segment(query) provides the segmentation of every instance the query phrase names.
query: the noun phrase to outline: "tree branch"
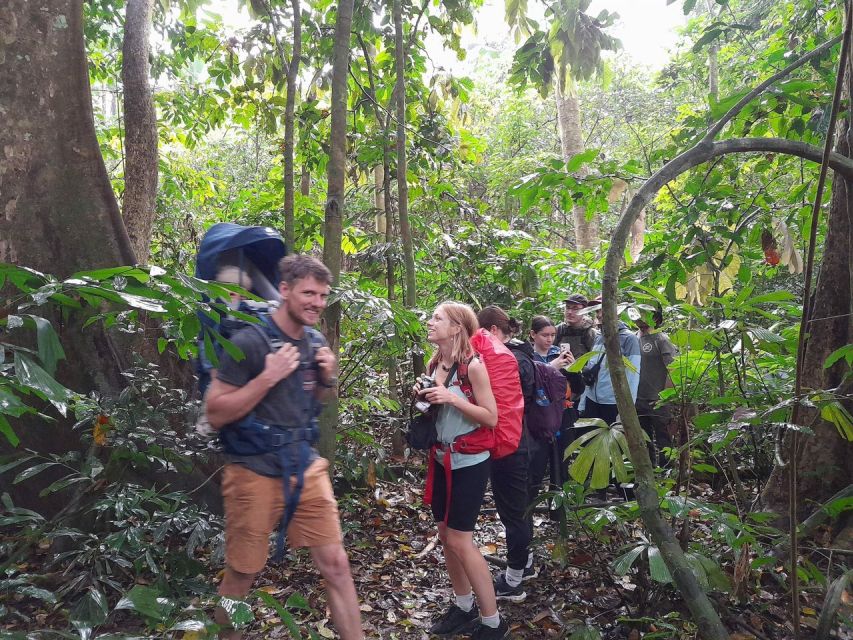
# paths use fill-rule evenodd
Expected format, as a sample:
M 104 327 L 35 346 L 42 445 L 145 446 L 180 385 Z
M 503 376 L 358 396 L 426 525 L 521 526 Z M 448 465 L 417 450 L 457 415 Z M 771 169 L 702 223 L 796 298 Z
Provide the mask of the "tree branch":
M 840 35 L 819 46 L 761 83 L 739 101 L 710 128 L 702 140 L 703 143 L 712 141 L 716 136 L 734 116 L 742 110 L 745 106 L 777 81 L 808 62 L 821 55 L 833 46 L 841 41 L 842 36 Z

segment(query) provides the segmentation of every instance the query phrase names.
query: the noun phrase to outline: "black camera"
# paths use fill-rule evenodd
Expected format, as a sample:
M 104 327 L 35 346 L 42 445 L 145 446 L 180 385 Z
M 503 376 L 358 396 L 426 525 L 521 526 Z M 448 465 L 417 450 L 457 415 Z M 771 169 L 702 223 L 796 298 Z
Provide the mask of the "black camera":
M 433 377 L 423 373 L 418 379 L 417 382 L 420 386 L 422 390 L 434 387 L 436 383 Z M 425 414 L 431 407 L 431 403 L 424 398 L 421 398 L 414 403 L 415 408 Z

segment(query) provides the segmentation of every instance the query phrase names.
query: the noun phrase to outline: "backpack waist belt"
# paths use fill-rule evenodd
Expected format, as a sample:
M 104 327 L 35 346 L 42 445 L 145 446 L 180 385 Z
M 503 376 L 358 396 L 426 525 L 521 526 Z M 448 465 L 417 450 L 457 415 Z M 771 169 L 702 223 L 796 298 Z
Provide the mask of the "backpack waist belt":
M 283 559 L 285 548 L 284 540 L 287 528 L 297 508 L 304 484 L 304 474 L 311 460 L 312 446 L 319 439 L 319 431 L 316 419 L 312 419 L 307 427 L 292 427 L 268 424 L 249 415 L 249 418 L 228 426 L 220 432 L 225 451 L 234 455 L 257 455 L 276 452 L 282 471 L 282 483 L 285 506 L 279 526 L 277 537 L 277 549 L 274 559 L 279 562 Z M 291 479 L 295 475 L 296 485 L 291 488 Z M 234 442 L 242 436 L 246 437 L 243 442 Z

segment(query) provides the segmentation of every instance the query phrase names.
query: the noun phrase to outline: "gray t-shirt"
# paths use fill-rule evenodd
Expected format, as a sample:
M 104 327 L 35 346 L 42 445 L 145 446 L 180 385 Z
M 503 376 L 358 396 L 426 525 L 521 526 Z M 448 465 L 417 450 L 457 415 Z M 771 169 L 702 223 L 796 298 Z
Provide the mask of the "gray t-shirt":
M 299 368 L 274 386 L 253 409 L 257 418 L 265 423 L 282 427 L 307 427 L 313 417 L 314 406 L 313 399 L 318 383 L 318 369 L 314 356 L 317 348 L 327 344 L 319 333 L 318 344 L 313 347 L 307 333 L 298 341 L 281 332 L 281 339 L 296 346 L 300 353 L 301 361 Z M 241 387 L 259 375 L 264 369 L 266 356 L 270 351 L 270 343 L 257 327 L 245 327 L 230 339 L 243 353 L 245 357 L 242 361 L 237 362 L 227 354 L 223 354 L 216 377 L 226 384 Z M 271 452 L 256 456 L 228 456 L 229 462 L 243 464 L 256 473 L 273 477 L 281 476 L 282 471 L 278 453 Z M 312 460 L 318 456 L 315 450 Z
M 652 407 L 657 403 L 660 393 L 666 385 L 668 373 L 668 365 L 672 363 L 678 352 L 665 333 L 651 333 L 646 335 L 641 335 L 639 339 L 640 343 L 641 359 L 640 378 L 637 397 L 637 405 Z

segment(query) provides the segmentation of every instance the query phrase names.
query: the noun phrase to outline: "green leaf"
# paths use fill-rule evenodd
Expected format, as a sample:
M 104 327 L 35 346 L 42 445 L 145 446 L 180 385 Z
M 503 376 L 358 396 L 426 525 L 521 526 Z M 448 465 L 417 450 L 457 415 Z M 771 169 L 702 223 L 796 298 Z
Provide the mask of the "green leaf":
M 683 12 L 685 16 L 690 14 L 690 13 L 694 8 L 697 0 L 685 0 L 683 7 Z
M 54 482 L 44 489 L 39 492 L 39 497 L 44 497 L 50 494 L 64 489 L 73 484 L 85 481 L 91 481 L 91 479 L 87 477 L 78 475 L 76 472 Z
M 651 545 L 648 548 L 648 557 L 650 574 L 653 580 L 663 584 L 667 584 L 672 582 L 672 577 L 663 559 L 657 546 Z
M 847 511 L 853 510 L 853 496 L 849 496 L 834 500 L 824 506 L 823 510 L 834 518 Z
M 65 359 L 65 354 L 57 335 L 50 321 L 42 317 L 30 314 L 24 316 L 30 319 L 36 327 L 39 359 L 51 376 L 55 373 L 56 364 L 58 360 Z
M 599 149 L 589 149 L 572 156 L 566 164 L 567 171 L 571 173 L 578 171 L 584 164 L 587 164 L 594 160 L 598 155 L 600 151 Z
M 108 614 L 108 604 L 105 596 L 101 591 L 96 588 L 92 587 L 78 602 L 70 614 L 69 618 L 72 624 L 78 631 L 82 640 L 86 640 L 91 637 L 94 628 L 102 624 L 106 621 Z
M 246 358 L 242 350 L 215 330 L 212 334 L 219 344 L 223 347 L 226 352 L 235 362 L 239 362 Z
M 135 585 L 118 603 L 115 608 L 117 610 L 127 609 L 136 611 L 146 617 L 161 622 L 165 621 L 175 605 L 169 600 L 160 596 L 160 591 L 154 588 L 142 585 Z
M 648 546 L 644 544 L 641 544 L 634 547 L 614 560 L 612 564 L 613 571 L 615 575 L 620 576 L 626 575 L 633 565 L 636 560 Z
M 18 446 L 20 444 L 20 440 L 4 415 L 0 412 L 0 432 L 4 435 L 6 439 L 13 448 Z
M 244 626 L 250 623 L 254 620 L 254 615 L 248 604 L 242 600 L 225 597 L 220 597 L 219 604 L 226 612 L 232 625 L 237 628 Z
M 722 29 L 718 28 L 713 28 L 705 31 L 703 35 L 696 42 L 691 49 L 695 53 L 699 51 L 707 44 L 708 44 L 714 40 L 722 33 Z
M 584 626 L 584 627 L 575 631 L 569 636 L 568 640 L 601 640 L 601 634 L 596 628 L 589 626 Z
M 297 638 L 303 637 L 299 625 L 297 625 L 291 613 L 284 608 L 279 601 L 270 594 L 260 590 L 256 592 L 260 599 L 277 612 L 282 621 L 288 629 L 292 637 Z M 288 599 L 288 605 L 293 598 L 299 594 L 294 593 Z M 306 608 L 310 610 L 306 602 Z
M 822 368 L 827 369 L 831 367 L 838 361 L 843 358 L 851 366 L 853 366 L 853 344 L 848 344 L 832 352 L 826 359 Z
M 23 385 L 30 388 L 53 404 L 56 409 L 64 416 L 66 416 L 68 400 L 70 394 L 69 390 L 60 384 L 43 369 L 34 362 L 31 358 L 20 352 L 16 352 L 14 357 L 15 365 L 15 374 L 19 382 Z
M 13 481 L 13 484 L 18 484 L 34 476 L 48 468 L 56 465 L 59 463 L 51 462 L 44 463 L 41 463 L 28 468 L 17 475 Z
M 846 408 L 837 401 L 833 401 L 821 407 L 820 411 L 822 416 L 825 420 L 834 424 L 841 436 L 849 441 L 853 441 L 853 418 Z

